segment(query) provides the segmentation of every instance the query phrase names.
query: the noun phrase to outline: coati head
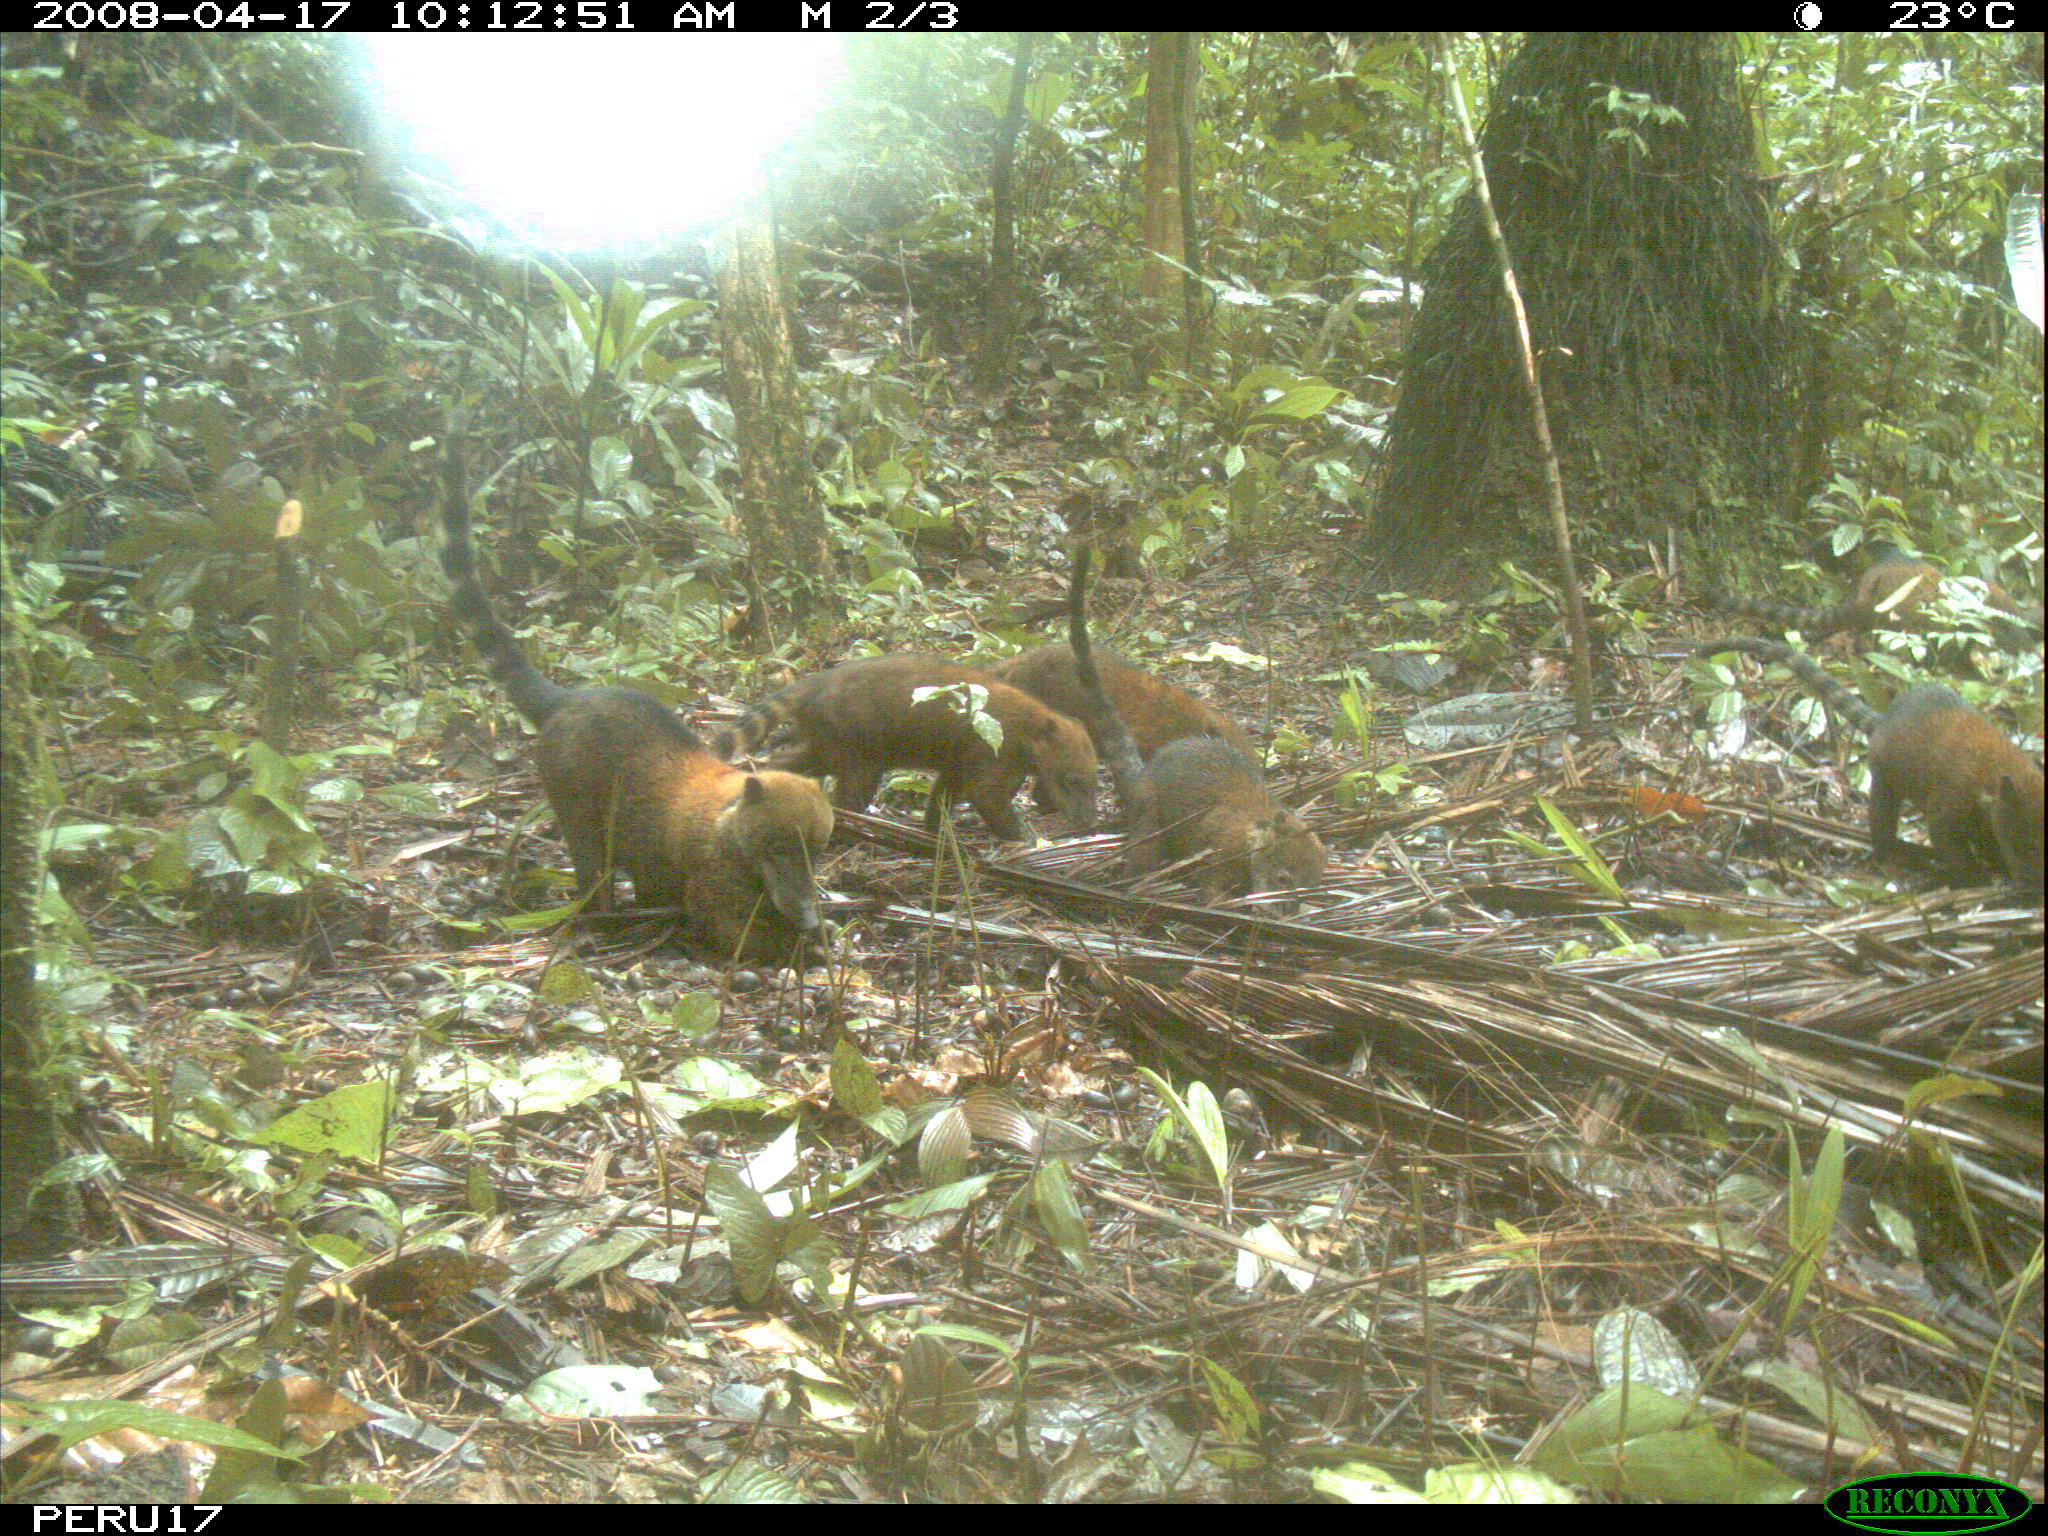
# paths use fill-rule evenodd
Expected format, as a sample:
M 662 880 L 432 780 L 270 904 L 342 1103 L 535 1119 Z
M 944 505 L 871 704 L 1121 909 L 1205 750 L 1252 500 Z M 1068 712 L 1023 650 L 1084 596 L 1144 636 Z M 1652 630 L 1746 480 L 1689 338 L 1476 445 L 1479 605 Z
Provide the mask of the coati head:
M 1226 855 L 1221 883 L 1228 885 L 1231 865 L 1237 865 L 1239 876 L 1248 875 L 1250 892 L 1267 892 L 1319 884 L 1327 858 L 1322 844 L 1293 810 L 1277 806 L 1271 815 L 1245 825 L 1241 861 Z
M 1097 758 L 1090 738 L 1083 725 L 1057 712 L 1046 711 L 1043 719 L 1032 728 L 1025 744 L 1033 766 L 1032 772 L 1051 805 L 1076 834 L 1090 833 L 1097 823 Z
M 772 905 L 799 935 L 818 935 L 824 927 L 817 905 L 813 868 L 829 840 L 834 825 L 830 778 L 819 781 L 786 772 L 765 771 L 748 775 L 741 793 L 719 814 L 718 831 L 758 875 Z
M 1319 883 L 1326 864 L 1326 852 L 1320 841 L 1293 809 L 1282 807 L 1276 811 L 1271 828 L 1271 842 L 1265 861 L 1254 860 L 1255 890 L 1262 890 L 1296 886 L 1311 886 Z

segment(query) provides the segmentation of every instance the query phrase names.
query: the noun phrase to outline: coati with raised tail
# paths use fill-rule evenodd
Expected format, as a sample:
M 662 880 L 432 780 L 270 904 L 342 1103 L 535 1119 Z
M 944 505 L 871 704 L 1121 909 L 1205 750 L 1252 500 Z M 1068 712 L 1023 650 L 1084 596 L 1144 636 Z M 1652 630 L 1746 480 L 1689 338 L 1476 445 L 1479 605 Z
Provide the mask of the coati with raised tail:
M 1265 787 L 1256 760 L 1221 735 L 1191 734 L 1167 740 L 1144 762 L 1098 670 L 1086 626 L 1086 594 L 1093 549 L 1083 540 L 1074 551 L 1069 593 L 1069 649 L 1081 718 L 1102 748 L 1124 810 L 1127 868 L 1139 875 L 1198 854 L 1212 855 L 1199 877 L 1211 890 L 1239 893 L 1314 884 L 1320 879 L 1326 858 L 1321 843 L 1293 811 L 1276 802 Z
M 1188 736 L 1218 736 L 1256 765 L 1262 756 L 1247 733 L 1220 711 L 1193 694 L 1135 668 L 1118 655 L 1091 652 L 1101 689 L 1141 760 L 1149 760 L 1165 743 Z M 995 675 L 1054 709 L 1089 724 L 1098 754 L 1108 755 L 1112 747 L 1089 718 L 1071 636 L 1078 621 L 1085 639 L 1085 612 L 1077 621 L 1072 583 L 1064 603 L 1043 617 L 1065 612 L 1069 621 L 1070 643 L 1037 646 L 992 668 Z M 1099 506 L 1100 491 L 1082 489 L 1068 496 L 1058 509 L 1076 535 L 1091 537 L 1120 520 Z
M 1034 778 L 1051 805 L 1077 833 L 1095 825 L 1097 761 L 1088 734 L 1079 723 L 983 671 L 922 655 L 894 655 L 853 660 L 801 679 L 759 705 L 717 736 L 713 746 L 725 759 L 753 750 L 786 725 L 798 741 L 769 759 L 774 766 L 833 775 L 837 783 L 836 803 L 846 809 L 865 810 L 889 768 L 922 768 L 938 775 L 925 824 L 936 827 L 943 803 L 960 799 L 972 804 L 993 834 L 1014 841 L 1025 835 L 1010 802 L 1026 777 Z M 957 699 L 942 697 L 914 698 L 916 690 L 976 684 L 987 691 L 983 708 L 1002 726 L 1001 750 L 991 750 Z
M 2043 885 L 2043 771 L 1984 716 L 1943 685 L 1922 683 L 1905 690 L 1882 716 L 1826 672 L 1813 657 L 1780 642 L 1738 637 L 1713 640 L 1697 648 L 1704 655 L 1734 650 L 1786 665 L 1811 692 L 1869 737 L 1871 778 L 1870 835 L 1873 853 L 1882 860 L 1897 853 L 1897 821 L 1905 802 L 1920 806 L 1935 856 L 1955 875 L 2003 874 L 2020 888 L 2038 895 Z
M 444 460 L 444 569 L 453 587 L 452 605 L 515 707 L 538 731 L 534 746 L 536 767 L 569 849 L 579 886 L 597 910 L 610 907 L 615 869 L 631 875 L 636 904 L 681 906 L 695 938 L 721 959 L 788 961 L 795 946 L 822 951 L 830 941 L 817 904 L 813 870 L 831 835 L 834 817 L 826 786 L 788 772 L 745 773 L 721 760 L 668 708 L 638 689 L 561 686 L 542 676 L 494 613 L 475 571 L 462 454 L 452 430 Z
M 1720 595 L 1711 599 L 1716 607 L 1760 619 L 1817 641 L 1839 633 L 1859 633 L 1875 629 L 1912 630 L 1918 627 L 1917 611 L 1937 597 L 1945 578 L 1939 568 L 1884 541 L 1870 541 L 1861 548 L 1861 570 L 1848 597 L 1835 605 L 1803 606 L 1769 600 Z M 2026 649 L 2042 628 L 2040 611 L 2016 603 L 1994 584 L 1987 588 L 1987 601 L 2005 617 L 1994 624 L 1994 636 L 2007 649 Z

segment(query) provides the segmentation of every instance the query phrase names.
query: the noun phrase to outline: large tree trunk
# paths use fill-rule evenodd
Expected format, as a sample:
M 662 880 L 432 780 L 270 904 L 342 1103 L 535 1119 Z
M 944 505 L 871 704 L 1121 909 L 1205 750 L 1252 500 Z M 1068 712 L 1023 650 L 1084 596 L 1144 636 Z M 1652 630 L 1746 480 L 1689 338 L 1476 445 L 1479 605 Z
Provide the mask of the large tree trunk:
M 1531 35 L 1502 75 L 1481 143 L 1493 194 L 1525 298 L 1570 504 L 1591 554 L 1675 531 L 1708 560 L 1757 545 L 1762 515 L 1781 511 L 1789 434 L 1774 283 L 1779 264 L 1729 44 L 1715 37 L 1636 35 Z M 1535 561 L 1548 544 L 1541 476 L 1494 258 L 1469 194 L 1424 269 L 1425 299 L 1410 340 L 1372 543 L 1398 581 L 1429 587 L 1447 571 L 1482 572 L 1500 555 Z

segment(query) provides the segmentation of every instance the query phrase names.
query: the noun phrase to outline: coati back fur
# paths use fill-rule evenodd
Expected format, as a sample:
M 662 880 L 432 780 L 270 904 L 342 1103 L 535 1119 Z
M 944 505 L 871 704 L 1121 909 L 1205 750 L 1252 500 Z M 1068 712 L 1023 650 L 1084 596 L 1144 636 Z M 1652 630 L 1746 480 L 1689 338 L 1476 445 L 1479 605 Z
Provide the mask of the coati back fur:
M 1185 737 L 1210 736 L 1222 738 L 1249 760 L 1258 762 L 1260 753 L 1246 732 L 1215 707 L 1187 691 L 1144 672 L 1113 653 L 1105 652 L 1095 658 L 1102 689 L 1142 759 L 1149 759 L 1167 742 Z M 1049 707 L 1087 723 L 1072 643 L 1037 646 L 995 667 L 995 675 L 1040 700 Z M 1108 754 L 1108 744 L 1097 734 L 1093 742 L 1099 754 Z
M 1097 668 L 1086 626 L 1086 594 L 1093 549 L 1084 540 L 1074 550 L 1069 595 L 1069 647 L 1082 719 L 1103 749 L 1124 810 L 1127 869 L 1140 874 L 1202 853 L 1210 856 L 1199 877 L 1212 891 L 1237 893 L 1315 884 L 1320 879 L 1326 858 L 1321 843 L 1295 813 L 1270 797 L 1255 759 L 1220 735 L 1190 734 L 1167 740 L 1144 762 Z
M 996 836 L 1016 841 L 1025 835 L 1010 802 L 1026 777 L 1034 778 L 1055 809 L 1079 833 L 1095 825 L 1097 761 L 1087 733 L 1077 722 L 984 672 L 925 655 L 895 655 L 854 660 L 801 679 L 747 713 L 714 740 L 722 758 L 753 750 L 784 725 L 798 738 L 795 745 L 770 759 L 776 766 L 833 775 L 839 806 L 865 810 L 888 768 L 909 767 L 932 771 L 939 777 L 925 821 L 935 827 L 944 801 L 966 800 Z M 1002 725 L 1002 748 L 993 752 L 957 703 L 943 697 L 914 700 L 914 690 L 976 684 L 987 690 L 985 711 Z
M 2038 894 L 2043 886 L 2043 771 L 1984 716 L 1942 684 L 1918 684 L 1904 691 L 1882 716 L 1824 670 L 1814 658 L 1783 643 L 1750 638 L 1722 638 L 1698 647 L 1701 655 L 1736 650 L 1788 666 L 1804 686 L 1870 739 L 1871 798 L 1870 837 L 1875 856 L 1891 858 L 1898 850 L 1897 822 L 1904 803 L 1920 806 L 1935 855 L 1951 872 L 1963 877 L 2002 873 L 2020 888 Z
M 579 887 L 599 910 L 611 904 L 614 870 L 631 875 L 637 905 L 677 905 L 686 911 L 694 937 L 722 959 L 788 960 L 795 945 L 825 949 L 828 933 L 818 911 L 813 870 L 832 832 L 833 813 L 826 789 L 790 772 L 747 773 L 722 762 L 670 709 L 636 689 L 605 687 L 566 688 L 542 676 L 495 614 L 476 576 L 461 452 L 452 431 L 444 463 L 444 569 L 453 587 L 452 606 L 520 714 L 536 727 L 535 765 L 570 852 Z
M 1758 618 L 1781 629 L 1796 630 L 1813 642 L 1840 633 L 1860 633 L 1875 629 L 1916 630 L 1922 623 L 1919 611 L 1941 592 L 1945 578 L 1938 566 L 1909 555 L 1890 542 L 1872 541 L 1862 546 L 1862 567 L 1848 596 L 1835 605 L 1807 606 L 1730 596 L 1715 597 L 1716 607 Z M 2003 617 L 1993 621 L 1992 634 L 2001 648 L 2026 650 L 2042 629 L 2039 608 L 2017 603 L 1995 584 L 1987 584 L 1987 603 Z

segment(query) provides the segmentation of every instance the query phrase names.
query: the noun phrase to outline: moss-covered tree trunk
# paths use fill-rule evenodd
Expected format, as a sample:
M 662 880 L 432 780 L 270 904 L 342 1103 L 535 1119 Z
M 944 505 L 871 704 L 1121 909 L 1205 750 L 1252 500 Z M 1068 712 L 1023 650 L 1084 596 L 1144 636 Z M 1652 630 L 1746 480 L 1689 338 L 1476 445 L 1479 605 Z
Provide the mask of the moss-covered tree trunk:
M 1733 45 L 1718 36 L 1538 34 L 1529 37 L 1496 88 L 1481 142 L 1496 205 L 1525 299 L 1574 523 L 1590 556 L 1674 531 L 1709 562 L 1758 542 L 1757 517 L 1783 508 L 1788 427 L 1775 288 L 1780 263 L 1756 169 L 1752 125 L 1738 97 Z M 1375 552 L 1403 584 L 1436 585 L 1446 572 L 1482 570 L 1499 555 L 1540 562 L 1548 545 L 1541 476 L 1494 257 L 1468 194 L 1424 268 L 1425 300 L 1410 338 L 1372 537 Z
M 38 730 L 27 678 L 25 625 L 4 547 L 0 547 L 0 1248 L 16 1258 L 56 1251 L 64 1247 L 76 1223 L 76 1193 L 68 1186 L 36 1190 L 38 1180 L 60 1160 L 59 1117 L 65 1107 L 57 1091 L 60 1078 L 50 1065 L 54 1054 L 35 986 L 35 913 L 41 885 Z
M 1143 238 L 1147 257 L 1140 271 L 1140 294 L 1148 309 L 1164 325 L 1171 300 L 1180 292 L 1189 221 L 1185 201 L 1191 194 L 1185 183 L 1189 162 L 1186 143 L 1191 127 L 1199 38 L 1194 33 L 1155 34 L 1148 42 L 1145 131 Z M 1181 348 L 1162 344 L 1157 354 L 1175 357 Z

